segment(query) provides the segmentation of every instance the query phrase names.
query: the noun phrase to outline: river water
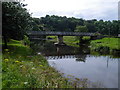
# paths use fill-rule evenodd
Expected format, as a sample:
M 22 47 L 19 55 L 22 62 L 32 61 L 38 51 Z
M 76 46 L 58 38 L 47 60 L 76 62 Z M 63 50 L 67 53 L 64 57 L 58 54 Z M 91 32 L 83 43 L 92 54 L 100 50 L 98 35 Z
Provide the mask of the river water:
M 56 46 L 52 43 L 46 43 L 48 44 L 39 45 L 38 44 L 39 48 L 37 48 L 37 53 L 40 53 L 45 56 L 46 60 L 47 59 L 50 66 L 54 67 L 54 68 L 62 73 L 64 73 L 63 76 L 67 77 L 72 76 L 76 78 L 82 79 L 86 78 L 88 80 L 92 83 L 94 83 L 99 86 L 97 87 L 103 88 L 101 87 L 110 88 L 118 88 L 118 62 L 120 59 L 118 58 L 113 58 L 113 57 L 109 55 L 91 54 L 90 47 L 88 46 L 81 46 L 77 48 L 76 47 L 66 46 Z M 92 87 L 91 85 L 90 87 Z

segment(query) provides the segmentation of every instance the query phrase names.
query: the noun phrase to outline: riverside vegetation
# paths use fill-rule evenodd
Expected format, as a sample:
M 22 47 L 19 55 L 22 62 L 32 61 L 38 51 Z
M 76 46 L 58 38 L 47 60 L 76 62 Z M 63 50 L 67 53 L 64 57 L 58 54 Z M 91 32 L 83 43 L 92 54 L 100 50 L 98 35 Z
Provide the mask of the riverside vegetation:
M 30 47 L 23 45 L 21 41 L 11 40 L 8 44 L 9 49 L 4 49 L 3 51 L 3 55 L 2 72 L 2 82 L 3 80 L 2 87 L 5 88 L 59 88 L 57 87 L 61 88 L 66 87 L 64 88 L 70 87 L 68 88 L 72 87 L 69 83 L 66 78 L 62 78 L 60 74 L 54 69 L 50 67 L 44 57 L 40 55 L 32 55 L 32 49 L 31 51 Z
M 96 40 L 92 40 L 90 44 L 91 46 L 91 50 L 94 54 L 94 52 L 99 52 L 101 55 L 101 53 L 106 54 L 115 55 L 113 56 L 120 57 L 119 55 L 120 53 L 120 48 L 119 41 L 120 43 L 120 38 L 108 37 L 110 38 L 105 38 Z
M 105 54 L 113 54 L 118 56 L 118 55 L 120 52 L 120 48 L 119 41 L 120 43 L 120 38 L 114 37 L 106 37 L 101 39 L 93 40 L 89 41 L 90 37 L 86 36 L 83 37 L 84 42 L 86 39 L 86 42 L 90 42 L 89 46 L 90 46 L 91 53 L 94 54 L 102 53 Z M 68 45 L 70 46 L 79 47 L 79 45 L 80 41 L 79 41 L 78 37 L 74 36 L 64 36 L 63 39 L 64 37 L 64 42 Z M 56 42 L 57 42 L 57 36 L 49 36 L 46 38 L 52 38 L 51 41 Z
M 43 56 L 39 55 L 33 55 L 32 52 L 33 52 L 31 48 L 28 46 L 23 44 L 23 41 L 11 40 L 10 41 L 8 44 L 8 49 L 3 49 L 3 53 L 2 70 L 2 87 L 5 88 L 66 88 L 83 87 L 87 87 L 87 83 L 86 85 L 87 79 L 83 80 L 80 83 L 80 79 L 77 79 L 77 78 L 73 81 L 72 82 L 68 81 L 70 79 L 62 77 L 62 74 L 57 71 L 53 68 L 49 66 L 47 61 Z

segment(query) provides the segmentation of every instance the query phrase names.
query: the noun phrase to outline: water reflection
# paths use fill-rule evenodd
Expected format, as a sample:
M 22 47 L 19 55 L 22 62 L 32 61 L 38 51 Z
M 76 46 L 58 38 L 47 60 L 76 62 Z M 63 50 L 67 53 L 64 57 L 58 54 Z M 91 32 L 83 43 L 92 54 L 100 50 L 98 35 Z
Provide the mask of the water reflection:
M 92 82 L 102 83 L 103 85 L 104 86 L 110 88 L 117 88 L 118 86 L 118 59 L 120 58 L 111 58 L 113 57 L 106 55 L 108 56 L 98 55 L 91 55 L 91 53 L 90 49 L 88 45 L 80 45 L 79 47 L 65 46 L 60 46 L 56 47 L 54 44 L 54 42 L 44 42 L 46 43 L 38 44 L 33 44 L 36 45 L 35 48 L 36 52 L 39 53 L 39 52 L 46 57 L 46 58 L 51 66 L 56 68 L 56 69 L 62 73 L 64 73 L 64 77 L 65 76 L 71 75 L 78 78 L 87 78 Z
M 113 59 L 109 58 L 109 61 L 107 56 L 103 56 L 95 57 L 91 55 L 92 56 L 86 56 L 85 62 L 84 60 L 82 61 L 76 61 L 77 58 L 75 57 L 71 58 L 57 59 L 48 59 L 49 64 L 53 67 L 57 69 L 59 71 L 65 74 L 63 75 L 66 77 L 68 76 L 66 75 L 71 75 L 76 77 L 79 78 L 89 78 L 87 79 L 94 83 L 95 82 L 103 84 L 104 87 L 111 88 L 117 88 L 118 86 L 118 61 L 117 59 L 111 60 Z

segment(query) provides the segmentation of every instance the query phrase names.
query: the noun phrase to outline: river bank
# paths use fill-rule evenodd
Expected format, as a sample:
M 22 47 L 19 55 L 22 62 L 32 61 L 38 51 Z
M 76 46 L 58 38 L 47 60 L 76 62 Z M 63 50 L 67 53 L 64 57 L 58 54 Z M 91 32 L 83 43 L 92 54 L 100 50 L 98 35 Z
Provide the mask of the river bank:
M 3 52 L 2 72 L 2 87 L 5 88 L 70 88 L 72 87 L 68 81 L 67 82 L 67 78 L 63 78 L 60 73 L 53 68 L 48 65 L 48 63 L 45 58 L 41 55 L 31 55 L 32 51 L 29 46 L 27 46 L 23 45 L 21 41 L 11 40 L 8 44 L 8 48 L 10 49 L 4 49 Z
M 91 54 L 98 55 L 100 54 L 105 55 L 112 55 L 112 54 L 118 57 L 120 52 L 120 48 L 119 41 L 120 43 L 120 38 L 110 37 L 108 37 L 96 40 L 90 40 L 89 42 L 90 37 L 86 37 L 88 36 L 84 37 L 83 36 L 83 40 L 87 40 L 84 42 L 90 43 L 88 44 L 90 48 Z M 66 45 L 76 47 L 80 47 L 79 42 L 80 44 L 79 38 L 78 40 L 76 36 L 64 36 L 63 39 L 64 39 L 64 43 L 66 43 Z M 46 38 L 51 38 L 51 40 L 49 41 L 56 42 L 57 42 L 57 36 L 49 36 Z
M 4 49 L 3 47 L 3 51 L 2 74 L 2 84 L 3 88 L 75 88 L 79 86 L 83 88 L 87 87 L 86 81 L 84 79 L 81 83 L 80 81 L 81 80 L 76 78 L 75 81 L 69 82 L 71 81 L 67 78 L 63 77 L 62 73 L 59 73 L 61 72 L 55 70 L 53 67 L 49 66 L 48 61 L 41 55 L 37 55 L 32 52 L 34 52 L 30 47 L 23 44 L 23 41 L 21 41 L 11 40 L 8 44 L 8 49 Z M 116 43 L 115 38 L 113 41 L 113 38 L 109 40 L 113 43 L 112 44 L 112 45 L 107 42 L 108 41 L 109 41 L 108 39 L 104 38 L 105 39 L 96 40 L 92 41 L 91 44 L 92 45 L 104 44 L 113 49 L 119 49 L 119 47 L 117 47 L 118 43 Z M 76 40 L 75 37 L 71 37 L 74 39 L 72 39 L 69 37 L 67 37 L 65 41 L 69 42 L 71 39 L 71 43 L 75 41 Z M 108 44 L 105 44 L 106 42 Z M 98 43 L 99 42 L 100 42 L 102 43 Z M 97 47 L 99 46 L 94 46 Z M 76 85 L 79 84 L 78 86 Z M 77 41 L 75 42 L 77 43 Z M 77 44 L 75 45 L 77 46 Z M 94 44 L 95 43 L 97 44 Z
M 40 41 L 37 41 L 31 46 L 36 45 L 34 46 L 36 49 L 36 53 L 41 53 L 47 60 L 50 66 L 51 66 L 62 73 L 64 73 L 64 77 L 66 77 L 73 76 L 76 78 L 82 79 L 86 78 L 87 79 L 86 82 L 90 82 L 95 84 L 97 85 L 87 86 L 90 87 L 99 87 L 104 88 L 102 87 L 111 88 L 115 88 L 117 87 L 118 63 L 119 58 L 115 57 L 112 57 L 115 55 L 109 55 L 109 53 L 101 53 L 95 54 L 97 53 L 91 52 L 91 50 L 90 43 L 86 43 L 79 45 L 79 47 L 70 46 L 66 45 L 62 46 L 56 46 L 54 43 L 56 42 L 49 40 L 45 40 L 47 41 L 43 41 L 43 43 L 40 43 Z
M 68 78 L 62 77 L 62 73 L 61 73 L 50 66 L 48 64 L 47 60 L 41 55 L 35 55 L 32 53 L 33 51 L 29 46 L 25 46 L 22 41 L 11 40 L 8 44 L 8 49 L 4 49 L 4 47 L 3 46 L 2 67 L 2 88 L 74 88 L 78 87 L 77 84 L 77 83 L 79 80 L 72 82 L 68 81 Z M 85 87 L 86 87 L 85 81 L 81 83 L 79 83 L 80 88 Z

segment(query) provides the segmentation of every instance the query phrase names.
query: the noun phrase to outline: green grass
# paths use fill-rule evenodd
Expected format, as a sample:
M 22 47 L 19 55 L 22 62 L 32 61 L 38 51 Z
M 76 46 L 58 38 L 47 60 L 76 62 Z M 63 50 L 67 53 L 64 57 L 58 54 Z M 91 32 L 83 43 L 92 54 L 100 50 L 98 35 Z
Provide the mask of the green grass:
M 65 88 L 69 87 L 69 88 L 73 86 L 70 86 L 67 80 L 68 79 L 63 78 L 57 71 L 49 66 L 48 65 L 48 64 L 45 59 L 41 56 L 36 56 L 30 57 L 32 56 L 24 57 L 20 56 L 14 57 L 12 57 L 8 55 L 4 55 L 3 60 L 3 65 L 2 72 L 3 70 L 2 75 L 3 75 L 2 80 L 3 81 L 2 84 L 3 88 L 56 88 L 60 87 L 61 88 L 65 87 Z
M 4 49 L 3 51 L 2 62 L 2 87 L 5 88 L 76 88 L 74 87 L 86 88 L 88 84 L 86 80 L 80 81 L 81 79 L 72 80 L 72 77 L 71 80 L 67 78 L 61 76 L 63 75 L 58 71 L 57 72 L 54 68 L 50 67 L 47 61 L 43 56 L 39 55 L 35 55 L 32 53 L 33 51 L 29 46 L 25 46 L 23 43 L 23 41 L 11 40 L 8 43 L 8 49 Z M 111 48 L 109 49 L 120 49 L 118 46 L 119 43 L 116 41 L 119 41 L 120 39 L 116 38 L 105 38 L 97 40 L 92 40 L 91 43 L 92 47 L 90 48 L 96 48 L 102 46 L 106 46 Z M 75 44 L 75 46 L 77 42 L 76 37 L 68 36 L 64 36 L 64 42 L 68 44 L 68 45 Z M 54 42 L 56 40 L 57 42 L 57 38 L 56 36 L 52 36 Z M 89 38 L 87 37 L 83 37 L 87 39 Z M 69 80 L 70 82 L 67 81 Z
M 69 82 L 68 83 L 68 78 L 65 78 L 61 76 L 63 75 L 54 69 L 55 68 L 50 67 L 47 61 L 43 56 L 39 55 L 32 55 L 32 51 L 29 46 L 24 46 L 22 42 L 22 41 L 11 40 L 8 44 L 8 49 L 4 49 L 3 51 L 2 62 L 2 88 L 73 88 L 77 86 L 76 81 L 75 83 Z M 81 87 L 85 87 L 86 84 L 82 83 L 83 84 L 79 83 L 79 84 Z
M 120 38 L 102 38 L 104 39 L 92 40 L 90 44 L 92 47 L 93 48 L 97 48 L 101 46 L 105 47 L 105 46 L 110 48 L 111 49 L 120 49 L 120 44 L 119 46 Z M 75 36 L 64 36 L 63 39 L 66 44 L 71 46 L 80 47 L 75 43 L 79 43 L 79 40 L 75 38 L 77 37 Z M 57 36 L 47 36 L 53 38 L 51 41 L 57 42 Z M 85 40 L 89 40 L 91 38 L 86 36 L 82 38 Z
M 65 36 L 63 37 L 64 41 L 67 45 L 74 46 L 78 47 L 77 43 L 79 43 L 79 40 L 77 40 L 76 36 Z
M 120 38 L 118 38 L 110 37 L 112 38 L 108 37 L 110 38 L 106 38 L 95 40 L 91 40 L 90 44 L 91 48 L 90 47 L 91 51 L 91 55 L 92 54 L 102 55 L 100 54 L 107 55 L 105 54 L 110 55 L 118 56 L 118 55 L 120 52 L 119 53 L 120 48 L 119 41 L 120 43 Z M 63 39 L 66 44 L 70 46 L 79 47 L 80 47 L 78 43 L 79 43 L 79 41 L 76 36 L 64 36 Z M 57 36 L 47 36 L 52 38 L 54 38 L 50 41 L 57 42 Z M 90 38 L 91 37 L 85 36 L 84 35 L 83 40 L 87 40 L 87 42 Z
M 67 79 L 62 77 L 60 73 L 51 67 L 49 66 L 47 61 L 44 57 L 40 55 L 36 55 L 34 56 L 29 53 L 31 53 L 31 49 L 27 46 L 24 46 L 22 43 L 22 41 L 11 40 L 8 44 L 8 48 L 10 49 L 4 49 L 3 52 L 2 74 L 2 87 L 5 88 L 60 88 L 68 88 L 72 87 L 67 80 Z
M 79 40 L 77 40 L 76 36 L 63 36 L 63 39 L 64 43 L 65 43 L 70 46 L 71 46 L 79 47 L 80 46 L 75 43 L 79 43 Z M 54 39 L 51 40 L 49 41 L 57 42 L 57 36 L 47 36 Z
M 91 42 L 91 46 L 95 48 L 97 48 L 101 46 L 105 46 L 110 48 L 111 49 L 120 49 L 119 45 L 120 39 L 120 38 L 104 38 L 102 39 L 96 40 L 92 40 Z

